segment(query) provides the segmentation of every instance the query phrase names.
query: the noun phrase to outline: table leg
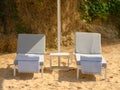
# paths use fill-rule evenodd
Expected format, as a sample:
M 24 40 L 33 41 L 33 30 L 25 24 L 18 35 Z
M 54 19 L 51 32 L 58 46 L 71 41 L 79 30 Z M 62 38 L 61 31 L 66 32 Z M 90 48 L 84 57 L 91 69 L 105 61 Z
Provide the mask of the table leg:
M 58 56 L 58 67 L 60 67 L 60 56 Z
M 70 57 L 68 55 L 68 68 L 69 66 L 69 61 Z
M 52 57 L 50 55 L 50 69 L 52 69 Z

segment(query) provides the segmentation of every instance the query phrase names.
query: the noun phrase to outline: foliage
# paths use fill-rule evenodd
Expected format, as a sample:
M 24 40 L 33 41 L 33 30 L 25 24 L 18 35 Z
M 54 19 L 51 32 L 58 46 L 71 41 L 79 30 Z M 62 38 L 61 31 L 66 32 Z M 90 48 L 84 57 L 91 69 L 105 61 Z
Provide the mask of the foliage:
M 17 33 L 25 33 L 26 31 L 25 27 L 23 26 L 24 25 L 18 24 L 17 23 L 16 28 Z
M 18 18 L 16 7 L 16 5 L 14 1 L 13 0 L 11 1 L 7 0 L 9 1 L 1 0 L 0 1 L 0 18 L 5 18 L 10 16 L 13 20 L 14 19 Z M 11 12 L 13 13 L 10 13 Z
M 0 18 L 4 16 L 5 13 L 3 7 L 4 9 L 4 0 L 0 0 Z
M 83 0 L 81 1 L 80 2 L 80 13 L 81 11 L 83 15 L 82 15 L 81 19 L 84 19 L 88 21 L 88 22 L 92 22 L 95 18 L 98 18 L 107 19 L 108 16 L 113 15 L 119 17 L 120 17 L 120 0 Z
M 13 13 L 11 13 L 11 18 L 16 21 L 19 19 L 17 12 L 17 7 L 14 1 L 8 1 L 8 3 L 9 11 Z
M 120 0 L 109 0 L 108 5 L 110 14 L 115 16 L 120 17 Z
M 41 6 L 43 6 L 43 1 L 45 0 L 39 0 L 40 7 Z

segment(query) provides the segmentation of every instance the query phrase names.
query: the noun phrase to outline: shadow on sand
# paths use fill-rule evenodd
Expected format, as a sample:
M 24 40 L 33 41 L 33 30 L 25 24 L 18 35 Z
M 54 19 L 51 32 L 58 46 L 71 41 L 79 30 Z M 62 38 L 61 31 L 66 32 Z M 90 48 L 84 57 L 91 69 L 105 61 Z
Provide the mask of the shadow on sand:
M 0 68 L 0 90 L 4 90 L 3 86 L 4 80 L 28 80 L 37 79 L 35 78 L 37 77 L 34 77 L 34 73 L 18 73 L 17 69 L 16 72 L 16 76 L 13 76 L 13 64 L 9 64 L 8 63 L 7 68 Z M 53 72 L 48 68 L 50 67 L 45 67 L 44 69 L 44 73 L 48 73 L 50 74 Z M 38 77 L 37 78 L 39 78 L 40 77 L 41 79 L 41 74 L 42 73 L 38 73 L 40 76 Z
M 76 74 L 77 76 L 77 69 L 75 68 L 73 69 L 71 69 L 67 71 L 62 71 L 64 70 L 59 71 L 59 75 L 58 80 L 59 82 L 63 81 L 74 82 L 83 82 L 96 81 L 96 77 L 94 75 L 82 74 L 80 70 L 80 76 L 78 80 Z

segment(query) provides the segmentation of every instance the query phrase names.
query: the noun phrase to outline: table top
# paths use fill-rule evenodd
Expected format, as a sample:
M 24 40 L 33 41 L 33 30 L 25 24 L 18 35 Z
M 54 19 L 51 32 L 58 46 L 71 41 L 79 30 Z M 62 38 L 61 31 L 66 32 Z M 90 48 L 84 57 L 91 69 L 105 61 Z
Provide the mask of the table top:
M 58 53 L 50 53 L 50 56 L 69 56 L 70 54 L 65 52 L 62 52 Z

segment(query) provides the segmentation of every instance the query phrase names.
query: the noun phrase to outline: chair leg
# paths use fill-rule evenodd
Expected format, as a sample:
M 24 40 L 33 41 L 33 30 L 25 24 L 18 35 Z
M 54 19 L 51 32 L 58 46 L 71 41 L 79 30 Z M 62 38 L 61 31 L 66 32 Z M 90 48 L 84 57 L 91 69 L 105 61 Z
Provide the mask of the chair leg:
M 16 76 L 16 65 L 14 65 L 14 71 L 13 75 Z
M 77 68 L 77 79 L 79 79 L 79 68 Z
M 105 69 L 105 76 L 104 77 L 106 81 L 107 73 L 107 66 Z
M 43 77 L 44 69 L 43 71 L 44 67 L 42 65 L 41 70 L 41 75 L 42 79 Z

